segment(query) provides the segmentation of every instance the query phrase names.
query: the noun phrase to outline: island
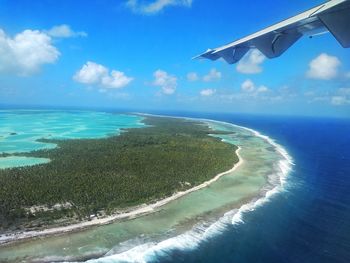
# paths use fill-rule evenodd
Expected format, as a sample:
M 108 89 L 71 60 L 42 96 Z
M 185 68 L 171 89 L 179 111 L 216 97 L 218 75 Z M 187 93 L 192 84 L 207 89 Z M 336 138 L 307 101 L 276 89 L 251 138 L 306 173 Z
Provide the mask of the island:
M 39 142 L 51 143 L 56 144 L 56 148 L 38 150 L 23 154 L 27 157 L 51 159 L 49 163 L 14 168 L 0 169 L 0 231 L 2 235 L 18 231 L 38 231 L 50 228 L 61 227 L 102 218 L 128 213 L 150 204 L 154 204 L 175 195 L 180 192 L 184 193 L 209 181 L 235 166 L 240 161 L 237 152 L 237 146 L 224 142 L 214 135 L 225 134 L 225 131 L 215 131 L 203 122 L 186 119 L 150 116 L 143 116 L 144 127 L 138 128 L 130 128 L 122 130 L 121 134 L 95 139 L 40 139 Z M 11 157 L 9 153 L 2 153 L 0 157 Z

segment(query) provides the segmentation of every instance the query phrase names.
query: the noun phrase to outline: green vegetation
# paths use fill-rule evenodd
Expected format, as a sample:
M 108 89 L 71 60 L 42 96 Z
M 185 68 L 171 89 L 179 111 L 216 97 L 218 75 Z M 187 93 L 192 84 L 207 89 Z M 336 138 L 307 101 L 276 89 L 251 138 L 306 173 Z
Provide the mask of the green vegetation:
M 101 139 L 49 140 L 41 140 L 48 142 L 56 143 L 58 147 L 54 149 L 31 152 L 25 156 L 50 158 L 51 162 L 47 164 L 0 170 L 0 226 L 3 231 L 6 229 L 38 227 L 55 223 L 70 223 L 75 221 L 88 219 L 92 215 L 100 216 L 140 204 L 152 202 L 170 195 L 179 190 L 185 190 L 210 179 L 219 173 L 229 169 L 239 160 L 235 153 L 236 146 L 225 143 L 219 139 L 207 135 L 214 132 L 201 123 L 182 119 L 147 117 L 144 121 L 148 126 L 141 128 L 129 129 L 120 135 Z

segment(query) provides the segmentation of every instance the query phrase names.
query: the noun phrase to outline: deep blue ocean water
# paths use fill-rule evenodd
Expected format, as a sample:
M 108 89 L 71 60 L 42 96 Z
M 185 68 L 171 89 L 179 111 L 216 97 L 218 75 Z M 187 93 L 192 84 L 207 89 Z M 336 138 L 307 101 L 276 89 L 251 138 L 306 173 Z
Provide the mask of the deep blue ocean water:
M 295 164 L 288 178 L 288 185 L 286 191 L 274 196 L 271 201 L 251 212 L 244 214 L 244 223 L 237 225 L 233 225 L 214 238 L 201 243 L 198 248 L 186 251 L 186 249 L 165 251 L 161 251 L 152 261 L 159 262 L 226 262 L 249 263 L 262 262 L 267 263 L 299 262 L 318 263 L 326 262 L 339 263 L 350 263 L 350 119 L 329 119 L 325 118 L 256 116 L 221 114 L 207 114 L 172 112 L 167 115 L 207 118 L 224 121 L 252 128 L 274 139 L 286 149 L 293 158 Z

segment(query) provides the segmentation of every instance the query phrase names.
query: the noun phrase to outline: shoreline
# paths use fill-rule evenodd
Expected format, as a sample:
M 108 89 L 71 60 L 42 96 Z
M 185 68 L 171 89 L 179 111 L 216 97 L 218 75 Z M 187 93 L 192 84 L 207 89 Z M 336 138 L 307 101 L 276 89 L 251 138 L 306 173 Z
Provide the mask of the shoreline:
M 242 205 L 234 212 L 232 220 L 232 224 L 243 223 L 242 214 L 253 210 L 257 207 L 263 204 L 268 201 L 270 197 L 282 191 L 286 183 L 286 179 L 292 169 L 292 166 L 295 165 L 292 158 L 287 151 L 287 150 L 277 143 L 273 139 L 266 135 L 264 135 L 254 129 L 239 125 L 228 122 L 209 119 L 203 118 L 172 116 L 153 114 L 135 112 L 135 114 L 142 116 L 153 116 L 174 118 L 191 120 L 192 121 L 199 121 L 204 123 L 210 126 L 210 123 L 215 123 L 223 125 L 227 125 L 239 128 L 250 132 L 255 136 L 260 138 L 264 140 L 274 147 L 275 151 L 281 155 L 282 159 L 280 159 L 276 165 L 277 165 L 280 171 L 276 176 L 279 181 L 279 185 L 274 182 L 275 177 L 274 176 L 275 174 L 268 176 L 266 185 L 262 188 L 259 194 L 248 202 Z M 226 212 L 230 213 L 231 211 Z
M 45 237 L 65 234 L 66 233 L 86 230 L 91 227 L 109 224 L 119 220 L 127 220 L 135 218 L 141 216 L 156 212 L 160 208 L 165 205 L 182 197 L 192 192 L 199 190 L 208 186 L 216 181 L 226 174 L 233 172 L 240 166 L 245 162 L 239 154 L 239 153 L 242 148 L 238 147 L 235 152 L 239 160 L 232 168 L 228 170 L 218 174 L 211 179 L 189 189 L 185 191 L 177 192 L 170 196 L 147 205 L 143 204 L 135 207 L 130 211 L 102 218 L 97 218 L 79 223 L 72 224 L 67 226 L 55 227 L 41 230 L 31 231 L 27 231 L 11 233 L 0 235 L 0 247 L 9 246 L 16 243 L 23 242 L 30 239 L 41 237 Z

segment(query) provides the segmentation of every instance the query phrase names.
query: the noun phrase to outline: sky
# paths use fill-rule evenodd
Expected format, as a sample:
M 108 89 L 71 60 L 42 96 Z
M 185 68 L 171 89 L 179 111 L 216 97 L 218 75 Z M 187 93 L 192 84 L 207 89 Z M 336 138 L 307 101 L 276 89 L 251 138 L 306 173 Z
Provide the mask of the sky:
M 133 110 L 167 110 L 267 114 L 350 117 L 350 49 L 343 49 L 330 33 L 311 38 L 304 37 L 279 58 L 267 59 L 257 50 L 252 50 L 237 65 L 229 65 L 222 61 L 196 60 L 190 59 L 210 48 L 215 48 L 297 14 L 323 2 L 318 0 L 301 1 L 277 0 L 254 1 L 238 0 L 218 0 L 214 1 L 194 0 L 92 0 L 86 1 L 56 0 L 0 0 L 0 105 L 68 107 L 128 109 Z

